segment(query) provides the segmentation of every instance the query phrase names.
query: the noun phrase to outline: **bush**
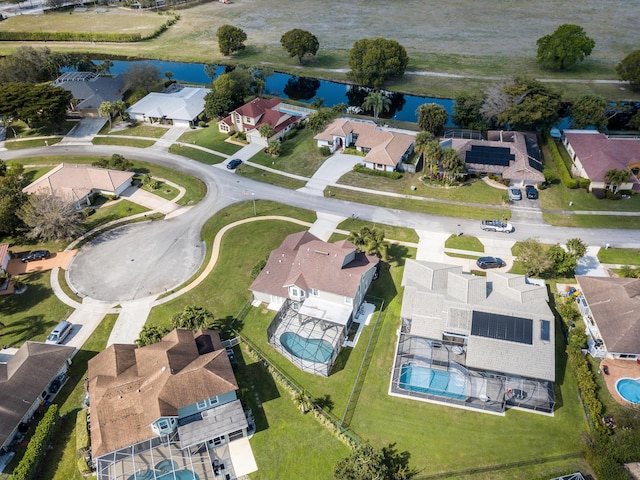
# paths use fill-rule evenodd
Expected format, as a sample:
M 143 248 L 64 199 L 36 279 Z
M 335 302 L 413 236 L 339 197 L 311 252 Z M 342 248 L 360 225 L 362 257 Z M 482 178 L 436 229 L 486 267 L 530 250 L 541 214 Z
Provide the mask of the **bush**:
M 88 410 L 83 408 L 77 415 L 76 420 L 76 452 L 78 455 L 82 455 L 89 449 L 90 445 L 90 440 L 87 422 L 87 418 Z
M 201 128 L 205 128 L 207 127 L 207 123 L 204 121 L 200 121 L 199 120 L 198 125 Z
M 578 184 L 576 180 L 572 178 L 571 174 L 567 168 L 555 142 L 550 138 L 548 134 L 545 134 L 545 140 L 550 152 L 555 166 L 560 176 L 560 178 L 565 187 L 573 189 L 573 188 L 577 188 Z
M 597 199 L 604 199 L 605 197 L 605 190 L 603 189 L 597 189 L 593 188 L 591 192 Z
M 356 164 L 353 169 L 354 172 L 362 173 L 375 176 L 379 176 L 394 179 L 398 179 L 402 178 L 402 174 L 396 171 L 388 172 L 387 171 L 375 170 L 368 168 L 361 164 Z
M 252 269 L 250 274 L 252 279 L 255 279 L 265 267 L 268 259 L 268 254 L 267 256 L 258 262 Z
M 330 148 L 327 146 L 321 146 L 323 147 L 319 147 L 319 154 L 324 157 L 329 156 L 331 153 Z
M 545 183 L 550 184 L 556 183 L 558 179 L 556 174 L 553 170 L 546 168 L 543 169 L 543 174 L 545 179 Z
M 58 414 L 58 405 L 52 404 L 48 409 L 38 424 L 25 452 L 23 457 L 13 472 L 12 479 L 17 480 L 30 480 L 35 478 L 39 465 L 46 453 L 51 439 L 55 431 L 59 417 Z
M 284 137 L 285 140 L 289 140 L 293 138 L 297 135 L 298 131 L 296 128 L 293 128 L 286 133 Z
M 580 178 L 579 181 L 579 188 L 587 190 L 589 190 L 591 181 L 587 178 Z
M 91 207 L 86 207 L 82 209 L 82 214 L 84 218 L 88 218 L 89 217 L 95 213 L 95 209 Z
M 605 190 L 605 198 L 611 200 L 620 200 L 622 197 L 622 193 L 619 191 L 614 192 L 611 190 L 606 189 L 608 190 Z
M 88 464 L 86 459 L 83 455 L 77 459 L 77 467 L 79 471 L 82 475 L 87 475 L 91 473 L 91 469 Z

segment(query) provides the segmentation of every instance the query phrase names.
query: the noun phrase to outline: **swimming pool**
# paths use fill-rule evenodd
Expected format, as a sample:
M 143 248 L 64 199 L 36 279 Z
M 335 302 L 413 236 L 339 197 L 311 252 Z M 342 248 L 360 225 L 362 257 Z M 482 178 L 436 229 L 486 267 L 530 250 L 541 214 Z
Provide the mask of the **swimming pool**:
M 325 340 L 321 339 L 311 339 L 302 337 L 292 332 L 285 332 L 280 337 L 280 342 L 287 352 L 296 357 L 305 360 L 320 363 L 327 363 L 331 358 L 333 354 L 333 348 L 331 344 Z
M 623 378 L 618 380 L 616 384 L 616 389 L 621 397 L 627 401 L 634 404 L 640 404 L 640 379 Z
M 399 383 L 400 388 L 416 392 L 425 393 L 463 400 L 466 400 L 466 380 L 464 375 L 454 370 L 446 371 L 436 370 L 426 367 L 419 366 L 414 363 L 409 362 L 401 366 L 401 371 Z

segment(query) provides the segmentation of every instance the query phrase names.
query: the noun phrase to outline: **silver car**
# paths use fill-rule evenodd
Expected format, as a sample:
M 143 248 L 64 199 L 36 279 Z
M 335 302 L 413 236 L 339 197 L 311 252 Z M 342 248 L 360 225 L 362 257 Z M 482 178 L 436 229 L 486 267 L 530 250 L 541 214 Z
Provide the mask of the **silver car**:
M 514 201 L 518 201 L 522 200 L 522 193 L 520 189 L 515 187 L 510 187 L 509 190 L 509 200 Z

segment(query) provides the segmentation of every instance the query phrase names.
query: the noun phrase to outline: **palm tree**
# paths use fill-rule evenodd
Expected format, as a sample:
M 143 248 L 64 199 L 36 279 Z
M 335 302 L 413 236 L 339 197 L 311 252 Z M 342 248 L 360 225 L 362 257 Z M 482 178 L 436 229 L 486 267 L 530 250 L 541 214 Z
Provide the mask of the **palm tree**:
M 113 109 L 113 107 L 112 103 L 108 101 L 105 101 L 100 104 L 99 108 L 99 112 L 100 116 L 107 116 L 109 123 L 109 129 L 110 131 L 112 126 L 111 121 L 111 117 Z
M 385 236 L 384 231 L 364 226 L 359 231 L 351 231 L 348 240 L 354 244 L 359 250 L 371 255 L 375 255 L 383 261 L 388 261 L 389 257 L 388 252 L 390 248 L 390 243 L 384 239 Z
M 446 181 L 450 183 L 456 178 L 459 173 L 461 173 L 464 167 L 464 163 L 460 159 L 456 150 L 452 148 L 447 148 L 442 151 L 442 155 L 440 165 L 443 170 L 445 182 Z
M 611 189 L 615 192 L 617 191 L 620 185 L 629 181 L 631 173 L 629 170 L 623 170 L 611 169 L 606 172 L 605 176 L 605 180 L 614 188 Z
M 385 95 L 380 92 L 371 92 L 364 100 L 363 104 L 360 106 L 364 110 L 373 110 L 374 116 L 374 122 L 377 123 L 378 121 L 378 116 L 381 111 L 389 111 L 390 106 L 391 102 Z

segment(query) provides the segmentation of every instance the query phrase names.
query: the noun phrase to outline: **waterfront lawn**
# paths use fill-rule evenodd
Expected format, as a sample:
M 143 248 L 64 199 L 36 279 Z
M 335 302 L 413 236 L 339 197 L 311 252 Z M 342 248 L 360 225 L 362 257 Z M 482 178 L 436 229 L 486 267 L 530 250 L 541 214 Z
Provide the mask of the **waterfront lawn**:
M 602 248 L 598 252 L 597 256 L 600 262 L 608 264 L 633 265 L 640 265 L 640 249 L 624 248 L 610 248 L 606 249 Z
M 211 153 L 209 152 L 187 146 L 172 144 L 169 149 L 169 153 L 178 155 L 189 158 L 208 165 L 213 165 L 221 163 L 225 160 L 225 158 Z
M 426 184 L 421 181 L 422 174 L 403 173 L 401 179 L 393 179 L 352 171 L 342 176 L 337 183 L 341 184 L 407 195 L 451 201 L 470 202 L 479 204 L 500 206 L 506 205 L 504 197 L 506 190 L 498 189 L 490 186 L 485 182 L 479 179 L 473 179 L 458 187 L 448 187 Z M 412 187 L 417 188 L 412 191 Z
M 473 236 L 461 235 L 452 235 L 445 241 L 445 248 L 449 248 L 463 250 L 479 252 L 484 252 L 484 246 L 477 237 Z
M 316 141 L 313 140 L 314 133 L 309 129 L 303 128 L 297 132 L 295 136 L 284 141 L 281 145 L 281 152 L 278 157 L 274 157 L 261 151 L 250 159 L 252 162 L 275 169 L 309 178 L 317 171 L 327 158 L 320 155 Z
M 336 229 L 345 230 L 349 232 L 354 231 L 360 231 L 361 227 L 366 227 L 379 229 L 385 231 L 385 239 L 403 242 L 417 243 L 420 239 L 414 229 L 404 227 L 400 227 L 384 224 L 373 223 L 357 219 L 349 218 L 341 222 Z
M 28 289 L 24 293 L 0 296 L 0 316 L 2 324 L 2 345 L 18 347 L 28 340 L 39 341 L 44 341 L 53 327 L 70 315 L 72 309 L 63 303 L 52 292 L 50 282 L 50 271 L 44 271 L 20 275 L 20 280 L 24 282 Z M 11 251 L 25 250 L 27 246 L 23 245 Z M 39 244 L 37 248 L 48 248 Z
M 245 164 L 244 164 L 236 169 L 236 174 L 258 181 L 275 185 L 292 190 L 296 190 L 305 186 L 307 182 L 306 181 L 282 175 L 258 168 Z
M 217 152 L 228 155 L 232 155 L 241 149 L 242 146 L 224 141 L 228 138 L 228 135 L 219 131 L 215 122 L 211 122 L 206 128 L 200 128 L 188 131 L 183 134 L 179 137 L 178 141 L 187 144 L 192 144 L 204 147 Z

